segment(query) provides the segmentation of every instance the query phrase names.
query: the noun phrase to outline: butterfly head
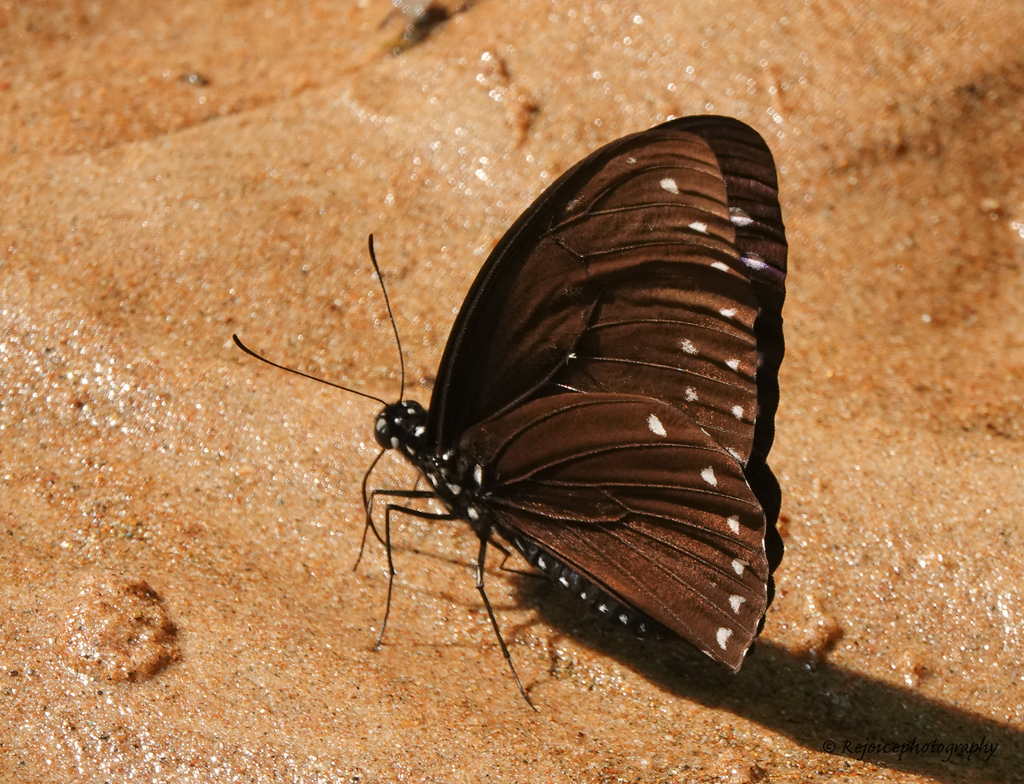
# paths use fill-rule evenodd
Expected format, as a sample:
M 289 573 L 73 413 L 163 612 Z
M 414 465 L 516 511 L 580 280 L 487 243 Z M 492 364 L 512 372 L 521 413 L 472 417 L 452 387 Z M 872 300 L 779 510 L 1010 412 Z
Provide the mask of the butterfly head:
M 386 406 L 379 414 L 375 426 L 375 436 L 378 444 L 386 449 L 403 449 L 415 454 L 425 444 L 427 412 L 420 403 L 413 401 L 401 401 Z

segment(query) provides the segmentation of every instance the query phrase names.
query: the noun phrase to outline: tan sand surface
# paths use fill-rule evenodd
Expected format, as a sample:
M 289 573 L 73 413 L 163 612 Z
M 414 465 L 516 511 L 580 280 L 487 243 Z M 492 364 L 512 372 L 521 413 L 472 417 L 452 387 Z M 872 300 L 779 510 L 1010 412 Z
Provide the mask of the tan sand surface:
M 385 1 L 184 0 L 179 3 L 0 1 L 0 782 L 1024 782 L 1024 85 L 1024 24 L 1017 1 L 892 3 L 783 0 L 584 2 L 489 0 L 447 5 L 453 17 L 398 57 L 390 52 L 405 25 Z M 759 647 L 736 677 L 680 645 L 629 640 L 556 597 L 543 582 L 500 571 L 496 552 L 486 580 L 519 672 L 541 712 L 530 711 L 514 687 L 472 582 L 475 539 L 468 527 L 401 518 L 393 531 L 398 577 L 385 646 L 374 652 L 387 586 L 383 549 L 373 541 L 354 572 L 360 537 L 359 482 L 374 453 L 374 403 L 260 366 L 231 345 L 232 331 L 272 357 L 388 399 L 397 395 L 397 357 L 365 245 L 373 231 L 406 349 L 410 396 L 426 402 L 448 329 L 477 268 L 507 226 L 555 176 L 598 145 L 676 115 L 732 114 L 760 129 L 777 155 L 791 251 L 781 403 L 772 463 L 782 483 L 786 556 Z M 409 486 L 413 474 L 395 460 L 378 470 L 380 485 Z M 907 752 L 858 745 L 919 743 Z M 983 740 L 997 749 L 957 753 Z

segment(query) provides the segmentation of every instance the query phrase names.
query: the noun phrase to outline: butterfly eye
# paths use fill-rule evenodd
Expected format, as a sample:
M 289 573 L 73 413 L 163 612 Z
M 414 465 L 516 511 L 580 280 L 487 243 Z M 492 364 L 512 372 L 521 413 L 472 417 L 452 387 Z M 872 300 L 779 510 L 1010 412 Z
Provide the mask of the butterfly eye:
M 375 438 L 380 446 L 387 449 L 394 448 L 393 440 L 396 436 L 397 428 L 393 417 L 390 413 L 390 407 L 386 407 L 378 416 L 374 428 Z

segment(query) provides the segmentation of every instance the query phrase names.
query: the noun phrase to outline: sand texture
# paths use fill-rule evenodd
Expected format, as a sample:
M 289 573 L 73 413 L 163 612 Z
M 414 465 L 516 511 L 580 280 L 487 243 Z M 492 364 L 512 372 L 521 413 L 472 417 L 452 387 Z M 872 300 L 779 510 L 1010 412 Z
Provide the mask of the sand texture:
M 0 778 L 12 782 L 877 782 L 1024 782 L 1024 62 L 1019 1 L 859 3 L 776 0 L 447 3 L 450 19 L 395 56 L 405 23 L 385 1 L 11 2 L 0 6 Z M 406 351 L 407 394 L 426 403 L 449 328 L 476 270 L 505 229 L 556 176 L 598 145 L 668 118 L 703 113 L 734 115 L 761 131 L 777 156 L 790 249 L 787 348 L 772 464 L 782 484 L 785 558 L 759 647 L 736 676 L 680 644 L 636 641 L 579 612 L 542 581 L 501 570 L 493 551 L 486 582 L 519 672 L 540 712 L 531 712 L 515 689 L 472 581 L 477 540 L 467 526 L 398 517 L 392 530 L 397 577 L 385 645 L 375 652 L 388 583 L 383 549 L 373 540 L 354 571 L 363 526 L 358 487 L 376 449 L 372 429 L 378 404 L 262 366 L 233 347 L 233 331 L 271 357 L 386 399 L 398 395 L 398 358 L 365 242 L 373 231 Z M 395 459 L 378 468 L 375 485 L 411 487 L 413 473 Z M 857 743 L 911 744 L 917 748 L 860 750 Z

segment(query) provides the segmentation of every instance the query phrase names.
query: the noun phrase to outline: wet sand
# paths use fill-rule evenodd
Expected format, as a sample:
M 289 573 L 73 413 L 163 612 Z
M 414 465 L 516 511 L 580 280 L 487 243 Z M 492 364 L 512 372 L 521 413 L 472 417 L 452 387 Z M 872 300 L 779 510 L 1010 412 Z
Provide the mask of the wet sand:
M 0 309 L 2 481 L 0 485 L 0 779 L 5 781 L 1012 782 L 1024 767 L 1024 587 L 1024 337 L 1024 69 L 1018 4 L 999 0 L 966 15 L 959 4 L 867 5 L 730 2 L 588 4 L 479 0 L 396 58 L 388 51 L 403 27 L 382 0 L 357 3 L 190 3 L 152 9 L 128 2 L 10 4 L 0 10 Z M 393 531 L 398 578 L 384 647 L 372 650 L 384 611 L 387 562 L 375 541 L 353 571 L 362 529 L 358 486 L 374 453 L 374 403 L 255 364 L 231 344 L 232 331 L 272 357 L 387 399 L 398 394 L 397 355 L 365 247 L 373 231 L 406 351 L 409 396 L 425 402 L 451 321 L 476 270 L 503 231 L 551 179 L 598 145 L 671 117 L 703 112 L 739 116 L 768 138 L 779 166 L 791 265 L 777 438 L 771 462 L 782 484 L 785 558 L 759 647 L 735 677 L 681 645 L 628 640 L 555 596 L 542 582 L 489 567 L 488 591 L 537 714 L 517 694 L 472 583 L 476 541 L 468 527 L 403 518 Z M 380 485 L 408 486 L 412 473 L 394 460 L 377 471 Z M 984 742 L 999 747 L 960 755 L 948 746 Z M 857 743 L 919 744 L 861 753 Z

